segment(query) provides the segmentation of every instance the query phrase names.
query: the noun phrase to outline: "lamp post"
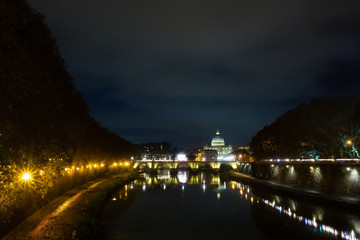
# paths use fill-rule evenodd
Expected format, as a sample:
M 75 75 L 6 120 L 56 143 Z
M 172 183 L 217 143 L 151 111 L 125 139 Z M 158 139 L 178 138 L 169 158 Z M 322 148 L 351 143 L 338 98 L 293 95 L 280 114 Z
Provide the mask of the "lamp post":
M 354 158 L 355 149 L 353 143 L 351 139 L 348 139 L 346 142 L 347 146 L 352 148 L 351 149 L 349 152 L 352 159 L 353 158 Z

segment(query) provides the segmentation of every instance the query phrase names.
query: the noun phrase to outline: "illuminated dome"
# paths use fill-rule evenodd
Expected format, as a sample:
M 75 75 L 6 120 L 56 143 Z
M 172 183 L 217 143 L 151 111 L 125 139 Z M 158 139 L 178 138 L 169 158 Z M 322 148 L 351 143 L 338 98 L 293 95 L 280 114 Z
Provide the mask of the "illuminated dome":
M 214 147 L 221 146 L 225 146 L 225 142 L 223 138 L 220 135 L 220 133 L 217 129 L 216 135 L 212 140 L 211 142 L 211 146 Z

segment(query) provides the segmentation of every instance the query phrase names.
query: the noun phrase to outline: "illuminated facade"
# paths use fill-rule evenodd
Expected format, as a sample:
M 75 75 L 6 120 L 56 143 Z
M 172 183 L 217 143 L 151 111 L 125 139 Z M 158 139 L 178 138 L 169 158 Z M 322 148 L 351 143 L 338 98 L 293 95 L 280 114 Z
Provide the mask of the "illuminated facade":
M 217 157 L 218 160 L 221 160 L 225 158 L 225 157 L 233 152 L 233 150 L 232 146 L 228 145 L 226 145 L 224 140 L 221 136 L 219 131 L 217 130 L 215 137 L 212 138 L 211 144 L 209 147 L 208 145 L 204 146 L 204 150 L 213 150 L 217 151 L 218 156 Z

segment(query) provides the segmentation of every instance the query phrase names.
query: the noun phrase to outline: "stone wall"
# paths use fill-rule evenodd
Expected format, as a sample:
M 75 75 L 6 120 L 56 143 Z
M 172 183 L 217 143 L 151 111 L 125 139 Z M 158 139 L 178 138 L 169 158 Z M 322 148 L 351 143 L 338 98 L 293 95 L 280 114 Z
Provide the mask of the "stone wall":
M 329 193 L 348 194 L 360 196 L 360 164 L 356 162 L 293 162 L 291 161 L 273 162 L 263 161 L 265 162 L 249 163 L 241 163 L 238 167 L 239 172 L 261 179 L 264 179 L 295 186 L 300 188 L 318 190 Z

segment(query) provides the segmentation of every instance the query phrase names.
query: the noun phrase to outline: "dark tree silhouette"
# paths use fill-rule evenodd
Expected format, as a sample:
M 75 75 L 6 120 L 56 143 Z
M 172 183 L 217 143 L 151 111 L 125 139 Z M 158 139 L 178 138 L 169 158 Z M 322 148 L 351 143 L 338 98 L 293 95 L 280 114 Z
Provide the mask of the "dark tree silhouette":
M 308 104 L 303 103 L 279 117 L 276 121 L 269 126 L 266 126 L 253 137 L 250 146 L 257 160 L 269 158 L 325 158 L 358 157 L 357 150 L 360 145 L 360 99 L 357 97 L 346 97 L 348 98 L 330 99 L 332 98 L 320 99 L 314 99 Z M 351 140 L 351 143 L 346 141 Z
M 113 159 L 129 157 L 136 149 L 133 145 L 102 127 L 91 117 L 86 103 L 74 86 L 73 80 L 67 71 L 65 63 L 60 54 L 54 38 L 46 24 L 43 16 L 30 7 L 25 0 L 2 0 L 0 4 L 0 151 L 0 164 L 32 162 L 34 164 L 45 164 L 50 159 L 61 159 L 65 162 L 90 160 L 95 159 Z

